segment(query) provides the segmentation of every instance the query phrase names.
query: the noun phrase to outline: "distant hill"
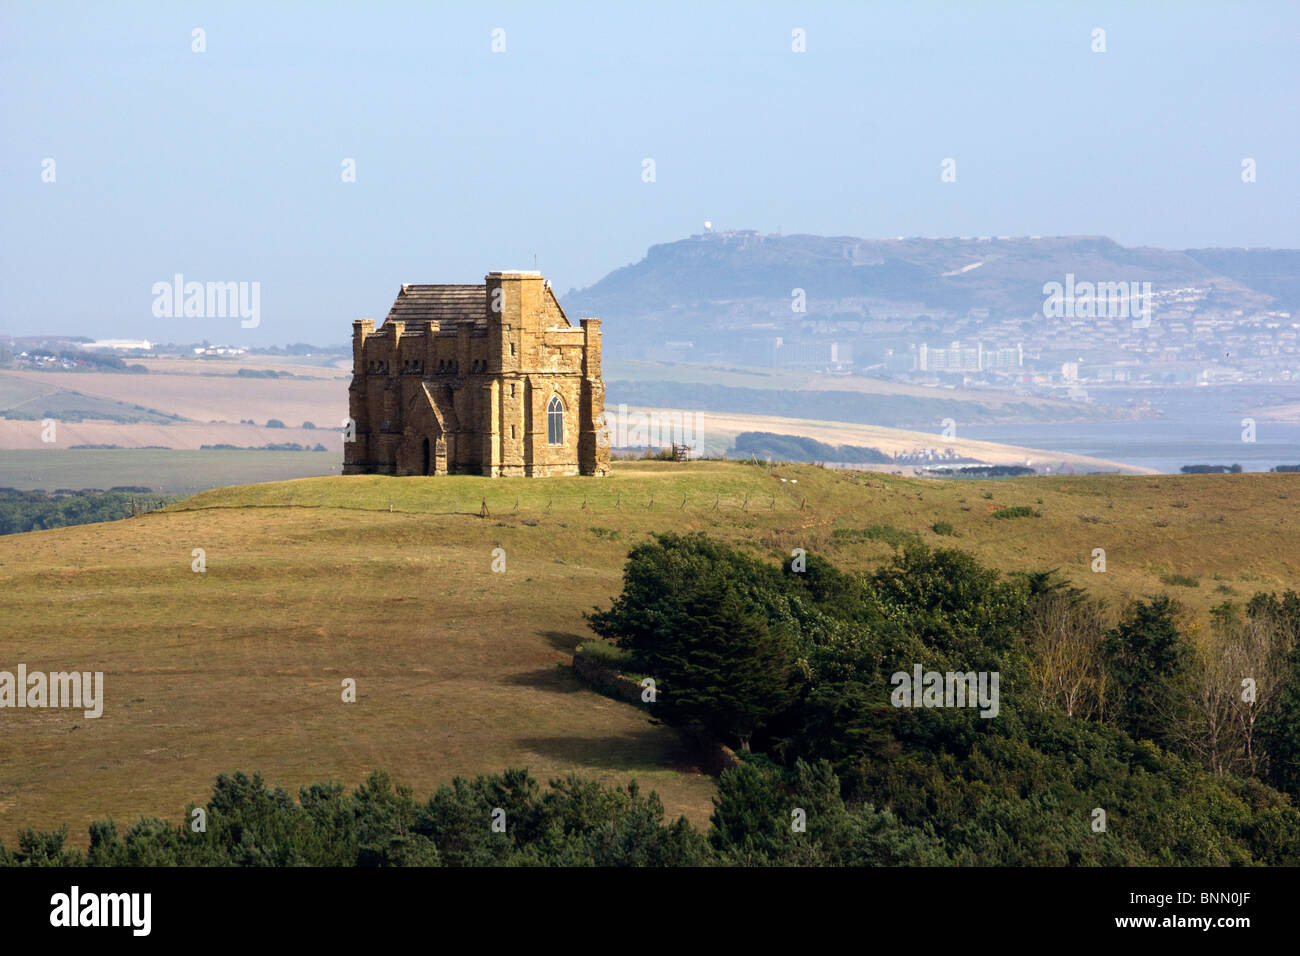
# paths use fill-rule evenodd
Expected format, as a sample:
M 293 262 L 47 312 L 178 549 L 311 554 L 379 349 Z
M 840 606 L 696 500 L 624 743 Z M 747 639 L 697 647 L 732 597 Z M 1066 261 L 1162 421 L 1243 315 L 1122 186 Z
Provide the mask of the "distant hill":
M 892 459 L 876 448 L 848 445 L 831 445 L 801 436 L 752 431 L 735 436 L 733 457 L 782 462 L 890 463 Z
M 815 321 L 868 321 L 862 332 L 889 333 L 888 320 L 902 317 L 923 333 L 927 312 L 939 319 L 987 311 L 988 320 L 1041 318 L 1044 284 L 1074 274 L 1079 281 L 1151 282 L 1154 290 L 1196 287 L 1208 290 L 1215 307 L 1236 309 L 1300 308 L 1300 251 L 1260 249 L 1186 250 L 1127 248 L 1105 237 L 878 239 L 800 235 L 763 235 L 753 230 L 703 234 L 651 247 L 643 260 L 614 271 L 587 289 L 573 290 L 561 300 L 569 314 L 600 316 L 607 323 L 607 352 L 617 357 L 637 355 L 676 340 L 693 343 L 695 360 L 734 349 L 736 333 L 793 334 Z M 806 313 L 792 310 L 793 289 L 805 290 Z
M 1300 309 L 1300 250 L 1272 249 L 1210 249 L 1188 250 L 1187 255 L 1214 273 L 1228 277 L 1245 286 L 1275 298 L 1280 307 L 1293 311 Z

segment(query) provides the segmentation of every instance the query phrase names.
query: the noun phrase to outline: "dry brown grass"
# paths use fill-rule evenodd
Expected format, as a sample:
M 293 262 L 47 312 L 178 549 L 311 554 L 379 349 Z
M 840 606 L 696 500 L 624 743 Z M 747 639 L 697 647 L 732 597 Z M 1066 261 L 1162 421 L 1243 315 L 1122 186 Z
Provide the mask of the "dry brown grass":
M 351 786 L 380 766 L 425 794 L 452 776 L 525 765 L 542 777 L 574 769 L 620 783 L 634 776 L 663 796 L 669 811 L 705 823 L 714 784 L 693 767 L 674 734 L 634 708 L 587 691 L 563 666 L 587 631 L 581 613 L 618 593 L 626 551 L 653 530 L 704 531 L 777 561 L 794 547 L 823 552 L 850 570 L 879 566 L 893 551 L 881 540 L 832 540 L 832 529 L 888 525 L 937 546 L 956 546 L 1003 570 L 1058 568 L 1075 583 L 1118 604 L 1131 597 L 1170 589 L 1188 605 L 1189 621 L 1204 621 L 1210 606 L 1230 596 L 1298 585 L 1300 561 L 1294 504 L 1300 497 L 1300 475 L 1037 478 L 995 482 L 939 482 L 790 466 L 769 470 L 740 463 L 619 463 L 610 479 L 320 478 L 212 491 L 168 511 L 126 521 L 0 538 L 4 668 L 104 670 L 106 713 L 97 721 L 68 712 L 0 710 L 0 834 L 9 842 L 20 825 L 51 827 L 67 821 L 79 841 L 91 819 L 156 814 L 178 819 L 187 800 L 203 800 L 217 772 L 255 768 L 288 787 L 334 777 Z M 1030 505 L 1043 516 L 1003 522 L 989 517 L 997 507 Z M 358 679 L 359 703 L 340 702 L 342 678 Z M 1165 588 L 1161 576 L 1196 576 L 1200 587 Z M 1091 550 L 1106 548 L 1108 572 L 1090 573 Z M 490 573 L 491 551 L 506 549 L 507 573 Z M 207 574 L 190 571 L 193 548 L 207 550 Z M 937 520 L 950 522 L 960 537 L 938 537 L 929 528 Z M 493 517 L 475 517 L 485 498 Z

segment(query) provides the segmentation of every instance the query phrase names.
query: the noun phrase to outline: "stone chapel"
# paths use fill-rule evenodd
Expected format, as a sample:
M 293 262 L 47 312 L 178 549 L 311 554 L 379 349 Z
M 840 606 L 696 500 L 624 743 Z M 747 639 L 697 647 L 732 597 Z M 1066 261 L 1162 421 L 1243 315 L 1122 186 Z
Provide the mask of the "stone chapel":
M 355 439 L 345 445 L 343 474 L 532 476 L 608 474 L 609 446 L 604 424 L 604 389 L 601 373 L 601 322 L 587 317 L 574 327 L 539 271 L 490 272 L 481 285 L 404 285 L 378 331 L 371 318 L 353 321 L 353 375 L 349 391 L 350 416 L 355 424 Z

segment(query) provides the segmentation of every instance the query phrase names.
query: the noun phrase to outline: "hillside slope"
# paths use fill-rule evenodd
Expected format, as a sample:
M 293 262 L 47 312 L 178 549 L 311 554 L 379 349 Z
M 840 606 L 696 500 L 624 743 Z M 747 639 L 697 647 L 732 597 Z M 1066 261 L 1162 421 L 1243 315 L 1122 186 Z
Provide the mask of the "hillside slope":
M 107 701 L 98 721 L 70 711 L 7 710 L 0 714 L 0 837 L 11 843 L 17 827 L 69 824 L 74 835 L 105 814 L 126 822 L 143 813 L 177 818 L 187 801 L 203 799 L 214 775 L 240 766 L 290 788 L 332 776 L 352 787 L 378 766 L 425 793 L 453 776 L 525 764 L 541 777 L 577 770 L 615 782 L 635 776 L 662 795 L 669 812 L 706 822 L 714 786 L 673 734 L 638 710 L 587 691 L 564 666 L 575 644 L 589 636 L 581 613 L 618 593 L 626 551 L 650 532 L 702 530 L 774 560 L 796 547 L 827 554 L 846 568 L 869 568 L 889 559 L 892 539 L 968 549 L 986 564 L 1009 570 L 1059 567 L 1067 578 L 1115 602 L 1165 588 L 1160 578 L 1177 573 L 1200 584 L 1173 588 L 1200 621 L 1215 602 L 1295 585 L 1300 573 L 1294 502 L 1300 498 L 1300 475 L 1085 477 L 945 483 L 787 465 L 619 463 L 610 479 L 322 478 L 215 490 L 139 519 L 0 538 L 0 579 L 5 627 L 5 668 L 103 670 Z M 1042 516 L 998 521 L 995 509 L 1020 504 Z M 1090 573 L 1093 548 L 1107 549 L 1107 573 Z M 341 702 L 341 681 L 357 680 L 358 702 Z M 197 548 L 205 550 L 206 573 L 190 570 Z M 495 548 L 504 549 L 505 573 L 491 571 Z M 957 537 L 935 535 L 937 521 L 951 522 Z

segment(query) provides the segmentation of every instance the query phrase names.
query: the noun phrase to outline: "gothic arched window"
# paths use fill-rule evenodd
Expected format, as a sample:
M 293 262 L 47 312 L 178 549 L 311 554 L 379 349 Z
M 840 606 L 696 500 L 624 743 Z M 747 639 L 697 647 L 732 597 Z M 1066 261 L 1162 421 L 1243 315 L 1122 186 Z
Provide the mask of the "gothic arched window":
M 558 395 L 552 397 L 547 409 L 548 444 L 555 445 L 562 445 L 564 441 L 563 406 Z

